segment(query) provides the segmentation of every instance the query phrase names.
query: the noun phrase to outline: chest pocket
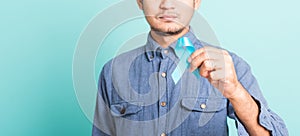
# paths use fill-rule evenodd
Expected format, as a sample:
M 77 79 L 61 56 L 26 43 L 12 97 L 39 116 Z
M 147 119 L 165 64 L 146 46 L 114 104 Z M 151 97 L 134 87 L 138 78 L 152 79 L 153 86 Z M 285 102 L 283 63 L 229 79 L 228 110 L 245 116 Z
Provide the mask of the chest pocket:
M 139 120 L 138 116 L 137 114 L 142 111 L 142 102 L 117 102 L 119 103 L 111 104 L 111 114 L 115 117 L 122 117 L 133 120 Z
M 185 133 L 190 136 L 195 136 L 200 134 L 212 136 L 221 136 L 226 134 L 227 129 L 226 125 L 227 109 L 226 111 L 227 104 L 227 100 L 226 98 L 218 97 L 190 97 L 186 98 L 182 98 L 181 103 L 181 107 L 185 110 L 190 111 L 189 115 L 186 119 L 186 121 L 182 124 L 182 128 L 188 128 L 187 130 L 183 129 L 184 133 Z M 211 131 L 213 130 L 219 130 L 217 131 Z
M 225 98 L 214 97 L 210 98 L 205 98 L 199 97 L 201 98 L 195 97 L 189 97 L 187 98 L 183 98 L 181 102 L 182 107 L 183 107 L 187 110 L 192 111 L 205 112 L 203 113 L 217 112 L 222 110 L 226 107 L 227 103 L 227 99 Z

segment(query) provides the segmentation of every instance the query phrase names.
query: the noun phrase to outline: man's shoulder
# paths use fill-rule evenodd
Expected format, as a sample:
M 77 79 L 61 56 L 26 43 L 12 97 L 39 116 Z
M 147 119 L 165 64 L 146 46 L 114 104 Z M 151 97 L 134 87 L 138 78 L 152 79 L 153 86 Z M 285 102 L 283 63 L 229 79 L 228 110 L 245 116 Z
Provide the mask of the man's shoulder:
M 112 58 L 115 59 L 123 59 L 130 58 L 134 56 L 140 55 L 144 53 L 145 53 L 145 46 L 146 45 L 142 46 L 132 49 L 128 51 L 126 51 Z
M 112 59 L 111 58 L 108 62 L 107 61 L 103 67 L 103 70 L 107 70 L 111 69 L 112 65 L 124 65 L 130 63 L 137 57 L 143 54 L 144 52 L 145 54 L 145 45 L 132 49 L 119 54 L 116 54 L 116 56 L 113 56 Z

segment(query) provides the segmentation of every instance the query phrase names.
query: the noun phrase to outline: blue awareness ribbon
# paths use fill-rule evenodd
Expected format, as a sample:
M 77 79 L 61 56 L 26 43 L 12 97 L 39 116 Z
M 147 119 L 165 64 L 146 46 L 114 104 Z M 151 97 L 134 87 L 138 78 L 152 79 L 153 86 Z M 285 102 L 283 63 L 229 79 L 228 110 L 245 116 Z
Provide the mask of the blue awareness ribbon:
M 172 77 L 176 85 L 180 79 L 186 69 L 189 68 L 189 64 L 190 65 L 187 59 L 195 50 L 195 49 L 192 43 L 189 39 L 188 37 L 182 37 L 178 39 L 177 44 L 175 48 L 175 52 L 179 58 L 180 59 L 178 63 L 176 68 L 175 69 L 172 74 Z M 198 78 L 200 77 L 199 72 L 199 70 L 198 69 L 193 72 L 196 77 Z

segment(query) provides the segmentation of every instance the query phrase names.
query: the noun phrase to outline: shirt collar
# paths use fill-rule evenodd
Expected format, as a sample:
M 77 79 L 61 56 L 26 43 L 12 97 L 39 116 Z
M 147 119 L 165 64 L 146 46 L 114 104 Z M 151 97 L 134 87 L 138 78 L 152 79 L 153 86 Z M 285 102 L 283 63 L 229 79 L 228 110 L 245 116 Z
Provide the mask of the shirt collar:
M 158 55 L 162 53 L 158 53 L 156 52 L 161 52 L 163 50 L 159 44 L 153 39 L 150 33 L 148 35 L 146 46 L 145 45 L 146 51 L 146 56 L 148 60 L 148 61 L 152 61 L 155 57 L 160 56 Z M 189 30 L 185 35 L 184 33 L 183 37 L 188 37 L 192 43 L 194 45 L 195 49 L 198 49 L 204 46 L 201 43 L 194 34 L 192 29 L 191 26 Z M 178 58 L 177 54 L 175 52 L 175 48 L 177 44 L 177 40 L 170 44 L 168 48 L 169 52 L 173 53 Z M 164 58 L 166 56 L 161 55 L 161 57 L 163 57 Z

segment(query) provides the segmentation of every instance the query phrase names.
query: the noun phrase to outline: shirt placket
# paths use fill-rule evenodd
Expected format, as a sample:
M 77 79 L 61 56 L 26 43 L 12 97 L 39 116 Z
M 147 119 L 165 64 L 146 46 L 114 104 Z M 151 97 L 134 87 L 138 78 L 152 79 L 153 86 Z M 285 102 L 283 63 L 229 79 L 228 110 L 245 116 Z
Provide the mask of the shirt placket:
M 158 78 L 159 80 L 158 84 L 160 93 L 158 93 L 162 95 L 163 96 L 159 96 L 159 106 L 158 104 L 159 109 L 158 130 L 158 136 L 166 136 L 167 131 L 166 133 L 167 118 L 162 116 L 164 116 L 167 114 L 168 110 L 168 98 L 167 94 L 168 89 L 167 84 L 167 80 L 168 74 L 167 76 L 168 62 L 169 58 L 167 57 L 168 51 L 169 50 L 161 50 L 161 53 L 162 57 L 161 62 L 159 68 L 159 74 Z

